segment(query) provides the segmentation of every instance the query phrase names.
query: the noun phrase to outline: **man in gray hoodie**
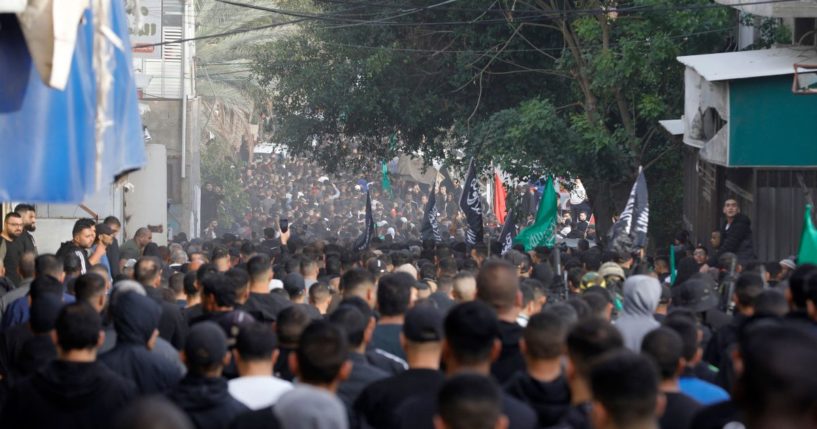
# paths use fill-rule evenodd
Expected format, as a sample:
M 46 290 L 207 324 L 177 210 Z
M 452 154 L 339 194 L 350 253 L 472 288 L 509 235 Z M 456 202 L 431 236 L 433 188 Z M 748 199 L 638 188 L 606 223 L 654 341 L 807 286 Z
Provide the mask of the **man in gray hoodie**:
M 615 325 L 621 333 L 626 347 L 636 352 L 640 351 L 642 340 L 646 334 L 660 326 L 653 316 L 659 302 L 661 293 L 661 286 L 657 279 L 644 275 L 635 275 L 626 279 L 623 288 L 623 308 L 619 318 L 615 321 Z

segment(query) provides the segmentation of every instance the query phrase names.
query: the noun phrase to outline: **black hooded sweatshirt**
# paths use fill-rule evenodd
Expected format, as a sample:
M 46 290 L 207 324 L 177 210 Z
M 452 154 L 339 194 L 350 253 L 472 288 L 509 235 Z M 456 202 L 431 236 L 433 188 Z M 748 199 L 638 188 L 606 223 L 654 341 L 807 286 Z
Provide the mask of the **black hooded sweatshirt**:
M 117 334 L 116 346 L 108 352 L 100 356 L 100 360 L 118 374 L 135 382 L 140 394 L 144 395 L 162 393 L 168 390 L 180 380 L 182 375 L 176 364 L 160 354 L 149 351 L 146 345 L 158 325 L 161 314 L 161 307 L 150 298 L 129 292 L 119 296 L 115 304 L 110 308 Z
M 525 363 L 520 351 L 519 342 L 522 336 L 523 328 L 515 323 L 500 321 L 500 336 L 502 347 L 500 355 L 496 361 L 492 364 L 491 371 L 492 375 L 502 384 L 506 383 L 515 372 L 525 370 Z
M 123 408 L 135 396 L 136 390 L 134 384 L 114 373 L 100 362 L 70 362 L 57 360 L 50 363 L 32 377 L 22 380 L 13 386 L 0 416 L 0 427 L 6 428 L 51 429 L 55 428 L 70 429 L 110 428 L 116 412 Z
M 229 394 L 227 381 L 223 377 L 213 378 L 207 378 L 188 373 L 176 387 L 169 392 L 168 397 L 172 402 L 184 411 L 193 423 L 196 429 L 216 429 L 227 428 L 237 415 L 250 411 L 247 407 Z
M 535 379 L 522 370 L 513 375 L 504 386 L 505 392 L 532 407 L 537 414 L 540 427 L 548 427 L 556 425 L 563 418 L 570 407 L 570 401 L 571 397 L 569 387 L 564 376 L 560 376 L 551 382 L 542 382 Z

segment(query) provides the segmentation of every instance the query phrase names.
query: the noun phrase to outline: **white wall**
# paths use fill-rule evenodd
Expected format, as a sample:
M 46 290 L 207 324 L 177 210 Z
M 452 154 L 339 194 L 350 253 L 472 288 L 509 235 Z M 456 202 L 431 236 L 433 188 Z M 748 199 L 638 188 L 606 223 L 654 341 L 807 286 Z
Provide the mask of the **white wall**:
M 37 229 L 34 234 L 35 240 L 39 253 L 55 253 L 62 242 L 72 240 L 71 231 L 76 220 L 80 218 L 88 218 L 92 216 L 78 205 L 46 204 L 37 204 Z M 86 199 L 83 204 L 98 215 L 98 221 L 102 221 L 106 217 L 112 215 L 122 220 L 122 188 L 110 184 Z
M 125 236 L 130 239 L 138 228 L 148 226 L 161 226 L 162 233 L 153 233 L 153 241 L 160 245 L 167 245 L 167 156 L 165 146 L 160 144 L 146 144 L 147 162 L 142 169 L 129 175 L 127 180 L 133 185 L 133 189 L 124 194 L 124 218 L 123 227 Z

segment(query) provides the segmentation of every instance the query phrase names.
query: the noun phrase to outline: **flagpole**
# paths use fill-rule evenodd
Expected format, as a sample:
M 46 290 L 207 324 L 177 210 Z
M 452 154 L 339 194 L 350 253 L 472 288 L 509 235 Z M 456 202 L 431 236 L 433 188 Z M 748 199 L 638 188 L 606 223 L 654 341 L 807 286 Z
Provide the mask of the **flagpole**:
M 498 216 L 496 211 L 495 200 L 494 202 L 496 189 L 494 189 L 494 177 L 493 179 L 494 165 L 492 160 L 490 166 L 491 175 L 487 183 L 486 183 L 488 191 L 489 197 L 486 201 L 489 205 L 491 213 L 493 213 L 495 221 L 494 224 L 499 227 L 498 220 Z M 487 246 L 487 251 L 489 258 L 491 254 L 492 240 L 489 235 Z M 500 228 L 500 235 L 502 232 L 502 228 Z
M 464 197 L 468 183 L 468 176 L 472 165 L 474 160 L 472 156 L 466 169 L 464 175 L 462 179 L 462 187 L 460 197 L 458 204 L 460 210 L 464 214 L 463 219 L 466 223 L 465 235 L 466 254 L 470 255 L 471 251 L 471 246 L 468 242 L 468 235 L 467 237 L 468 229 L 468 223 L 467 214 L 462 208 L 462 201 Z
M 561 259 L 561 252 L 560 247 L 557 243 L 554 247 L 555 252 L 554 259 L 555 267 L 558 278 L 562 278 Z M 563 300 L 566 301 L 568 297 L 569 293 L 567 282 L 563 280 Z

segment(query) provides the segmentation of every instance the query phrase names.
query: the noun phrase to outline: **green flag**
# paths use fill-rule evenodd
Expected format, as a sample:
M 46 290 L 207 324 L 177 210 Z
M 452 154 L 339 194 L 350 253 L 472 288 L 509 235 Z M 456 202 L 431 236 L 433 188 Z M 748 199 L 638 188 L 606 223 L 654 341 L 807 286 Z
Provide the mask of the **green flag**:
M 806 263 L 817 264 L 817 231 L 812 220 L 812 205 L 808 204 L 806 208 L 802 234 L 797 261 L 798 265 Z
M 388 172 L 388 166 L 385 160 L 382 164 L 382 178 L 381 183 L 383 190 L 393 197 L 393 193 Z
M 670 277 L 671 279 L 670 284 L 674 286 L 677 275 L 675 264 L 676 259 L 675 250 L 675 246 L 670 244 L 670 254 L 669 258 L 670 270 Z
M 545 186 L 534 224 L 522 230 L 514 239 L 514 243 L 524 245 L 525 250 L 529 251 L 539 246 L 554 247 L 556 239 L 556 228 L 557 208 L 558 198 L 553 185 L 553 178 L 550 177 Z

